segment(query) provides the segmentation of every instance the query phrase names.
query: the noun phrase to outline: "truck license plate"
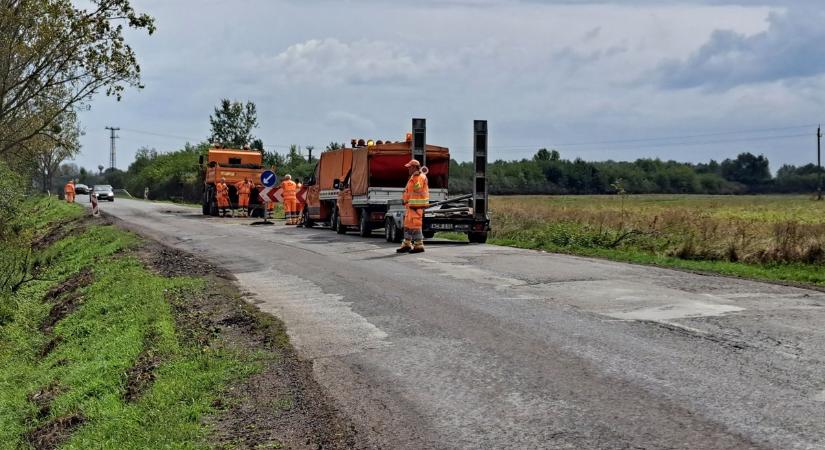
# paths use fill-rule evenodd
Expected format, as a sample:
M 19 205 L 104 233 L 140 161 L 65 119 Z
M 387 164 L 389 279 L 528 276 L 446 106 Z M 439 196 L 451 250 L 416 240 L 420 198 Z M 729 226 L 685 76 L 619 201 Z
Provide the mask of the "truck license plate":
M 453 228 L 452 224 L 440 224 L 436 223 L 431 225 L 431 228 L 435 230 L 452 230 Z

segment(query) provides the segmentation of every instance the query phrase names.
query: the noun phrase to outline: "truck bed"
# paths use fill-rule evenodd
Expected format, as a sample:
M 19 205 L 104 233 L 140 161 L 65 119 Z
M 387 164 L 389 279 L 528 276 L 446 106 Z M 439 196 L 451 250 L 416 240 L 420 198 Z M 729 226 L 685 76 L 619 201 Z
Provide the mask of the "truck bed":
M 385 206 L 394 200 L 399 201 L 402 199 L 404 188 L 371 188 L 367 188 L 367 193 L 363 195 L 354 195 L 352 201 L 353 207 L 380 206 Z M 441 201 L 447 198 L 447 189 L 430 189 L 430 197 L 431 201 Z

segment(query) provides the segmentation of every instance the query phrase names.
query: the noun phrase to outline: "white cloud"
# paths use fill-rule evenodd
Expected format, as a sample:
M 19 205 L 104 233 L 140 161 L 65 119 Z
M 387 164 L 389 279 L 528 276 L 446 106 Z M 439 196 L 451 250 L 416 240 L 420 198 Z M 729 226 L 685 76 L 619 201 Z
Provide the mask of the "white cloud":
M 742 84 L 769 82 L 814 76 L 825 73 L 825 47 L 821 46 L 825 38 L 825 13 L 819 8 L 792 8 L 784 13 L 772 13 L 769 18 L 770 27 L 765 31 L 752 35 L 747 35 L 728 30 L 717 30 L 701 48 L 684 60 L 669 61 L 661 65 L 658 70 L 661 84 L 668 88 L 682 88 L 703 87 L 726 89 Z
M 804 123 L 819 113 L 825 82 L 818 77 L 767 83 L 767 90 L 744 85 L 723 91 L 661 88 L 658 67 L 667 58 L 686 61 L 711 39 L 714 30 L 729 29 L 745 38 L 767 31 L 770 7 L 711 6 L 692 1 L 602 2 L 598 5 L 569 2 L 466 0 L 443 2 L 324 1 L 318 2 L 247 0 L 232 3 L 214 0 L 135 0 L 135 6 L 158 16 L 158 33 L 132 41 L 143 64 L 146 91 L 128 93 L 123 102 L 98 101 L 83 117 L 87 130 L 81 164 L 93 166 L 107 158 L 108 135 L 103 127 L 111 125 L 197 139 L 208 135 L 208 115 L 221 97 L 257 102 L 261 127 L 256 133 L 268 144 L 325 146 L 331 140 L 348 142 L 353 136 L 402 139 L 412 116 L 428 117 L 429 141 L 451 147 L 457 159 L 468 159 L 472 119 L 489 119 L 494 158 L 522 158 L 535 151 L 531 147 L 511 148 L 508 144 L 543 146 L 559 143 L 701 133 L 709 131 Z M 627 159 L 646 155 L 691 160 L 733 155 L 739 148 L 709 146 L 695 149 L 562 149 L 566 157 Z M 122 166 L 127 164 L 134 149 L 144 144 L 167 150 L 181 146 L 181 140 L 121 131 Z M 755 142 L 747 149 L 794 161 L 803 158 L 787 148 L 761 147 Z
M 326 85 L 379 83 L 401 83 L 429 75 L 433 75 L 448 68 L 444 60 L 440 61 L 430 52 L 414 52 L 399 45 L 381 41 L 360 40 L 352 42 L 342 42 L 335 38 L 313 39 L 291 45 L 274 58 L 273 70 L 277 71 L 290 84 L 313 84 L 320 83 Z

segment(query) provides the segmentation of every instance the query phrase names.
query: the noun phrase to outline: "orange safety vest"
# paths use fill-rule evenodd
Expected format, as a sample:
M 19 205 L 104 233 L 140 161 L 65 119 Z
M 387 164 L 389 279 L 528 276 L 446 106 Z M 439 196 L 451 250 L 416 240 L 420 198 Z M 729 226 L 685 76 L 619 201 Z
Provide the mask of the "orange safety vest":
M 225 183 L 219 182 L 216 186 L 216 190 L 217 202 L 219 207 L 225 207 L 229 206 L 229 188 Z
M 429 205 L 429 194 L 427 176 L 417 171 L 409 179 L 402 197 L 405 203 L 406 207 L 404 222 L 404 227 L 411 229 L 419 229 L 423 228 L 423 219 L 424 211 Z
M 75 187 L 73 183 L 67 183 L 64 188 L 64 192 L 67 194 L 75 194 Z
M 290 180 L 286 180 L 282 182 L 281 186 L 283 190 L 283 200 L 293 200 L 297 198 L 297 185 L 294 181 Z
M 247 195 L 247 196 L 251 193 L 252 183 L 250 182 L 242 182 L 237 185 L 238 193 L 240 195 Z

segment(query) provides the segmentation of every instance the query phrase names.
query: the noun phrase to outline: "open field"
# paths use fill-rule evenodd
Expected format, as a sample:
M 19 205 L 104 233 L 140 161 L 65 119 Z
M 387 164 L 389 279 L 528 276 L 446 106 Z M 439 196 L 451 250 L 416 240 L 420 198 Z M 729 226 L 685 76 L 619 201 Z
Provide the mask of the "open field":
M 613 195 L 609 196 L 524 196 L 492 197 L 490 209 L 493 216 L 493 230 L 490 243 L 609 258 L 619 260 L 714 272 L 760 279 L 789 281 L 825 285 L 825 202 L 817 202 L 806 196 Z

